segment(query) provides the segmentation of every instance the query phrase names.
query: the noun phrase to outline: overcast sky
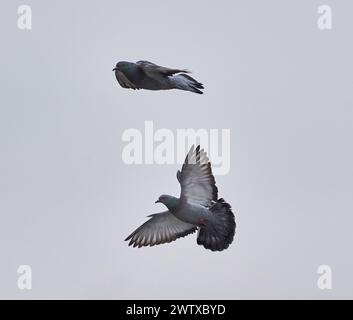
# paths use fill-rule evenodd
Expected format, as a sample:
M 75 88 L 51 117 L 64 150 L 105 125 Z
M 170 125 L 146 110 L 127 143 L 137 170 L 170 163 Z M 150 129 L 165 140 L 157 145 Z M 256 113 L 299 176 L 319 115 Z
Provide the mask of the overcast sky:
M 353 176 L 353 103 L 352 24 L 353 4 L 348 1 L 329 1 L 333 11 L 333 30 L 321 31 L 317 26 L 319 1 L 233 1 L 82 1 L 26 1 L 33 13 L 33 30 L 23 32 L 17 28 L 17 8 L 23 1 L 2 0 L 0 14 L 1 55 L 0 126 L 0 298 L 188 299 L 289 298 L 353 298 L 352 272 Z M 227 175 L 215 176 L 220 195 L 233 206 L 237 227 L 234 243 L 224 252 L 214 253 L 197 245 L 195 234 L 166 245 L 140 249 L 129 248 L 123 238 L 145 221 L 146 215 L 164 210 L 155 200 L 163 193 L 179 195 L 179 187 L 175 174 L 181 165 L 126 165 L 121 157 L 125 144 L 120 137 L 127 128 L 143 129 L 146 120 L 152 120 L 155 127 L 175 130 L 185 128 L 230 129 L 230 170 Z M 125 90 L 118 85 L 111 70 L 119 60 L 137 61 L 141 59 L 149 60 L 162 65 L 190 69 L 194 77 L 205 85 L 204 96 L 181 91 L 156 92 Z M 28 292 L 17 288 L 17 267 L 24 264 L 32 266 L 33 288 Z M 319 290 L 317 268 L 324 263 L 332 268 L 333 290 Z

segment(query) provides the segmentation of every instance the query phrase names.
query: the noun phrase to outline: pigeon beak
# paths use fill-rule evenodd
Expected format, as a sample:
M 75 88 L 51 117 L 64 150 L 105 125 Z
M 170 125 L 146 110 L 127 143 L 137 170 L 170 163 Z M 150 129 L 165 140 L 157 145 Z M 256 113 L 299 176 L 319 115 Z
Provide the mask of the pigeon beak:
M 117 68 L 116 66 L 113 70 L 112 68 L 112 71 L 116 71 L 117 69 Z
M 156 200 L 155 203 L 160 203 L 160 200 Z

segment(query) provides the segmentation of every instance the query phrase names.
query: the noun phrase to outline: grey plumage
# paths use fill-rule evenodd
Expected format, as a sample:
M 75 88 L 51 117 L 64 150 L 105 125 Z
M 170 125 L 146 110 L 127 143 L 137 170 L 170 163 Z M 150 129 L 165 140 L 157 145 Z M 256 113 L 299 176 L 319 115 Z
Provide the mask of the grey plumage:
M 211 169 L 211 165 L 205 151 L 198 146 L 195 150 L 193 145 L 186 158 L 181 171 L 177 171 L 177 178 L 181 186 L 181 192 L 179 198 L 168 195 L 162 195 L 156 202 L 162 203 L 167 207 L 167 211 L 151 215 L 149 220 L 142 225 L 127 237 L 126 241 L 130 240 L 129 244 L 135 247 L 152 246 L 173 241 L 178 238 L 183 237 L 198 230 L 197 243 L 213 251 L 221 251 L 227 248 L 233 241 L 236 226 L 231 206 L 222 199 L 218 199 L 218 190 L 215 184 L 215 180 Z
M 154 90 L 162 90 L 177 89 L 189 91 L 200 94 L 204 93 L 200 89 L 204 89 L 203 85 L 187 74 L 189 71 L 181 69 L 174 69 L 163 67 L 147 61 L 139 61 L 135 63 L 123 61 L 117 63 L 114 69 L 116 78 L 119 84 L 124 88 Z

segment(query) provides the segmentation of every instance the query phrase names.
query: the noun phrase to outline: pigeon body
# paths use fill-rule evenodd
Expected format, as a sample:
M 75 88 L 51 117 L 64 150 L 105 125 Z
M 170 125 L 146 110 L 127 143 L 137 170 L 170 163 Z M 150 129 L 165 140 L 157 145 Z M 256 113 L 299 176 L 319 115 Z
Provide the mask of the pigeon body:
M 177 178 L 181 186 L 181 193 L 179 198 L 168 195 L 161 195 L 156 202 L 162 203 L 167 207 L 168 211 L 150 215 L 150 219 L 128 236 L 125 240 L 130 240 L 129 244 L 135 247 L 150 246 L 170 242 L 194 232 L 198 229 L 197 243 L 213 251 L 221 251 L 227 248 L 233 241 L 236 226 L 231 206 L 222 199 L 218 199 L 218 190 L 215 184 L 215 180 L 212 174 L 211 165 L 205 152 L 199 148 L 199 146 L 195 149 L 191 148 L 186 158 L 181 171 L 177 171 Z
M 186 70 L 166 68 L 147 61 L 139 61 L 135 63 L 123 61 L 117 63 L 114 69 L 116 78 L 119 84 L 124 88 L 154 90 L 162 90 L 177 89 L 189 91 L 200 94 L 204 93 L 199 89 L 204 89 L 203 85 L 190 76 L 185 73 L 190 73 Z

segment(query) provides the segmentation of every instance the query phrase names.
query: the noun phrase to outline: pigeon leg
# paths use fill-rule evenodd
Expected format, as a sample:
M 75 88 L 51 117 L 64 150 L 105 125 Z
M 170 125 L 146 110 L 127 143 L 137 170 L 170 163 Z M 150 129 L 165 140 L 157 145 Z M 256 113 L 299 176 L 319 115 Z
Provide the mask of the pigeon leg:
M 198 221 L 198 225 L 202 227 L 208 226 L 207 225 L 207 220 L 203 218 L 200 218 Z

